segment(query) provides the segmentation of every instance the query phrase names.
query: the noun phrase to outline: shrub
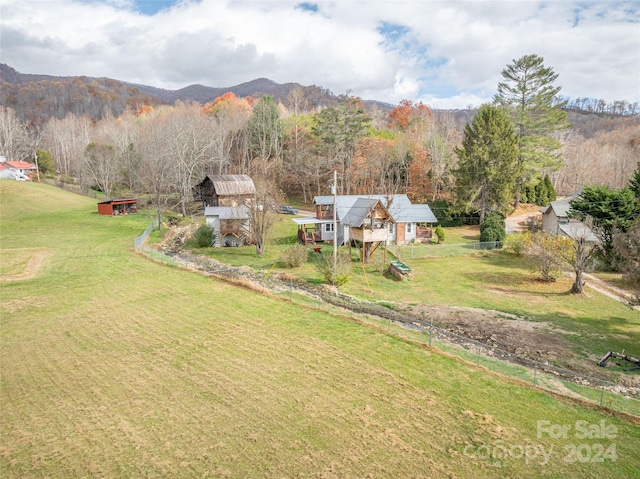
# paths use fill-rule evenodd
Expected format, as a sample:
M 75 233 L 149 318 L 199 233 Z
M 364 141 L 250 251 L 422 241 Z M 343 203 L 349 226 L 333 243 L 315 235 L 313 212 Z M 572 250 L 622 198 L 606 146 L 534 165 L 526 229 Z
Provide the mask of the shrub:
M 315 263 L 315 267 L 328 283 L 339 287 L 349 281 L 352 267 L 350 254 L 342 252 L 337 255 L 335 266 L 333 259 L 333 255 L 319 255 Z
M 545 231 L 540 231 L 536 233 L 527 235 L 523 244 L 522 254 L 526 257 L 533 269 L 538 273 L 541 280 L 549 282 L 555 281 L 562 273 L 562 268 L 565 263 L 564 257 L 567 257 L 568 253 L 571 249 L 571 239 L 558 235 L 551 234 Z
M 435 229 L 435 234 L 437 238 L 438 244 L 444 242 L 445 240 L 445 233 L 444 229 L 441 225 L 437 225 L 437 227 Z
M 211 247 L 213 240 L 213 231 L 207 224 L 203 224 L 196 230 L 194 234 L 194 238 L 196 242 L 199 247 Z
M 176 213 L 168 211 L 164 213 L 164 219 L 168 225 L 172 226 L 176 226 L 180 224 L 181 220 L 179 216 Z
M 281 251 L 280 256 L 281 260 L 287 267 L 291 268 L 295 268 L 299 267 L 307 260 L 308 252 L 307 248 L 303 245 L 297 242 L 296 244 L 286 248 Z
M 480 226 L 480 242 L 502 242 L 506 236 L 506 227 L 504 217 L 499 213 L 491 213 L 487 214 L 483 222 Z
M 508 235 L 505 239 L 504 246 L 505 250 L 514 254 L 518 256 L 521 256 L 523 252 L 525 242 L 527 237 L 531 233 L 516 233 Z

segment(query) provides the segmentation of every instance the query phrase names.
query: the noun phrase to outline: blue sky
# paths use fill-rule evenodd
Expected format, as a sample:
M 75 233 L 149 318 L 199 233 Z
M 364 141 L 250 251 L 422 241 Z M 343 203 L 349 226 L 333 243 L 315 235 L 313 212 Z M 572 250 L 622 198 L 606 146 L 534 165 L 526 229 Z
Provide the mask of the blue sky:
M 640 2 L 636 1 L 494 0 L 444 1 L 414 0 L 395 1 L 181 0 L 0 0 L 0 60 L 23 73 L 100 76 L 176 90 L 195 83 L 223 88 L 264 76 L 280 83 L 291 82 L 325 87 L 337 94 L 347 93 L 395 104 L 404 99 L 423 102 L 437 108 L 467 108 L 491 100 L 504 67 L 518 57 L 535 52 L 560 75 L 557 82 L 565 96 L 640 102 Z

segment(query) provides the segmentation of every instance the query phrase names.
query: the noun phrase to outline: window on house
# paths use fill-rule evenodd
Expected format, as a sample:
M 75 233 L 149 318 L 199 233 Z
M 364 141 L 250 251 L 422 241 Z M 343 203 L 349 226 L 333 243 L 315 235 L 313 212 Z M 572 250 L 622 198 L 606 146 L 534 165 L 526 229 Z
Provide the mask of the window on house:
M 389 230 L 388 228 L 389 234 L 393 235 L 395 232 L 395 224 L 393 223 L 389 223 Z
M 333 223 L 325 223 L 325 232 L 329 233 L 334 231 L 333 227 Z
M 406 224 L 406 232 L 408 233 L 412 233 L 413 225 L 413 223 L 410 223 L 410 222 Z

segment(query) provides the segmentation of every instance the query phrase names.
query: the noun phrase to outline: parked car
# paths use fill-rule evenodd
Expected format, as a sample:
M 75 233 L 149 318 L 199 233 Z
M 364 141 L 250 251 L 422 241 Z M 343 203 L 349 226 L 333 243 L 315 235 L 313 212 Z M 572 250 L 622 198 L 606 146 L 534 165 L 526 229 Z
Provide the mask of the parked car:
M 290 206 L 286 205 L 282 205 L 278 207 L 278 212 L 284 214 L 289 214 L 294 215 L 298 214 L 298 210 Z

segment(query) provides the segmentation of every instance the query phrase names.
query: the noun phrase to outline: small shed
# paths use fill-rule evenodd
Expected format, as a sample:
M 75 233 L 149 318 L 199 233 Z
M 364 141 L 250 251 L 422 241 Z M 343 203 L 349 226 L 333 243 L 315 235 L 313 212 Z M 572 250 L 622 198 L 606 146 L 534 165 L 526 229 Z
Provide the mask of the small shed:
M 115 199 L 98 203 L 98 214 L 110 216 L 117 216 L 137 213 L 137 199 L 133 198 L 126 199 Z

